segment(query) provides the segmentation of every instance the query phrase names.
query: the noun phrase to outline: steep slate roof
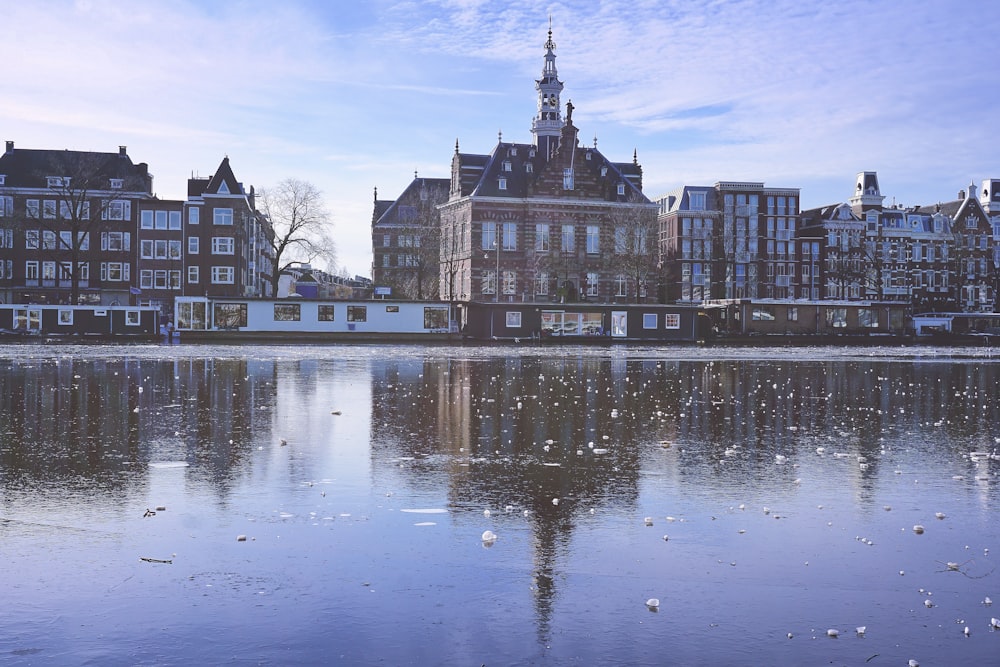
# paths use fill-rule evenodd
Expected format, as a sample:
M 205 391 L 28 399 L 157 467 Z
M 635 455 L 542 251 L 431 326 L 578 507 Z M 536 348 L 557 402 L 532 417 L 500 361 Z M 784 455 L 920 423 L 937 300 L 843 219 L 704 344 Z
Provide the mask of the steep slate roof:
M 432 189 L 436 188 L 446 195 L 450 184 L 450 179 L 434 178 L 425 178 L 415 177 L 399 197 L 395 200 L 376 200 L 373 225 L 381 225 L 404 224 L 411 221 L 404 219 L 406 207 L 413 201 L 419 200 L 419 193 L 422 188 Z
M 533 144 L 515 143 L 499 141 L 489 155 L 458 153 L 461 196 L 473 196 L 521 199 L 543 195 L 542 191 L 553 182 L 562 183 L 562 169 L 573 164 L 577 189 L 558 193 L 560 197 L 596 199 L 612 202 L 626 202 L 632 200 L 642 203 L 650 203 L 641 190 L 642 168 L 636 163 L 616 163 L 609 160 L 595 147 L 575 146 L 577 129 L 568 122 L 563 128 L 560 146 L 548 161 Z M 625 195 L 618 195 L 618 183 L 626 183 Z M 506 179 L 506 189 L 500 189 L 500 178 Z M 596 189 L 585 184 L 597 184 Z
M 223 191 L 221 195 L 245 195 L 243 184 L 236 179 L 230 165 L 228 155 L 221 162 L 219 167 L 211 177 L 197 177 L 188 179 L 188 197 L 201 197 L 205 195 L 219 195 L 224 183 L 227 192 Z
M 86 184 L 87 188 L 93 190 L 110 190 L 110 179 L 123 179 L 125 191 L 152 193 L 152 180 L 146 163 L 134 164 L 125 151 L 124 145 L 117 153 L 39 149 L 16 149 L 8 141 L 8 149 L 0 158 L 0 173 L 5 175 L 4 187 L 46 189 L 48 176 L 72 176 L 85 172 L 99 178 L 103 182 Z

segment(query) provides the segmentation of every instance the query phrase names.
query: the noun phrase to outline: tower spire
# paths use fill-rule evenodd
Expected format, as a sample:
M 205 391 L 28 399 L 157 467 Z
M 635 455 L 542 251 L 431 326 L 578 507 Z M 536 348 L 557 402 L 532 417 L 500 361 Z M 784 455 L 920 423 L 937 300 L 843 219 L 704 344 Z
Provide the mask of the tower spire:
M 532 124 L 533 142 L 543 156 L 550 155 L 554 146 L 558 143 L 562 126 L 559 98 L 564 86 L 559 79 L 555 61 L 555 45 L 552 35 L 552 20 L 550 15 L 547 39 L 544 45 L 545 53 L 541 77 L 535 81 L 535 87 L 538 97 L 537 112 Z

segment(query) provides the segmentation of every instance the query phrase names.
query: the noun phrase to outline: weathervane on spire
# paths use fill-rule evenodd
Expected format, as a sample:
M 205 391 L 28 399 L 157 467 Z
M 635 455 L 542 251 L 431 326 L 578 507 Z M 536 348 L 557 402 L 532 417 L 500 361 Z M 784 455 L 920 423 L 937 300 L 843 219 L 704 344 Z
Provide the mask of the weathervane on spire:
M 556 46 L 552 38 L 552 18 L 550 14 L 549 18 L 549 22 L 548 37 L 547 41 L 544 45 L 546 49 L 551 50 L 555 50 Z

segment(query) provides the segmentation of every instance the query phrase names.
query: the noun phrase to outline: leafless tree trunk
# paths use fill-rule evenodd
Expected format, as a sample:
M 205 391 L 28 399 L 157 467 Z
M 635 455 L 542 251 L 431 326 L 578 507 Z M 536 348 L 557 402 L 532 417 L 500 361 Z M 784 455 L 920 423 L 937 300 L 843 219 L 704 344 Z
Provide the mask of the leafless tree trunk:
M 277 294 L 280 275 L 294 263 L 299 262 L 311 263 L 323 257 L 331 267 L 335 263 L 336 249 L 331 233 L 330 216 L 324 204 L 321 191 L 312 183 L 292 178 L 288 178 L 260 193 L 261 210 L 269 221 L 274 235 L 268 239 L 272 253 L 272 271 L 271 276 L 272 294 Z

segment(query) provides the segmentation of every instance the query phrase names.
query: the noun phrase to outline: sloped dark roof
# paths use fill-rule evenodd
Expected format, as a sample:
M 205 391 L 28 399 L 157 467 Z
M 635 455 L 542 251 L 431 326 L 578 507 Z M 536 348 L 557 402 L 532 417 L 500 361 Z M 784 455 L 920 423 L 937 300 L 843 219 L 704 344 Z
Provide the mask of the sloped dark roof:
M 239 195 L 245 194 L 242 183 L 238 182 L 230 166 L 228 155 L 222 161 L 219 167 L 211 178 L 202 195 L 208 195 L 219 194 L 222 190 L 222 194 Z
M 427 178 L 415 177 L 399 197 L 395 200 L 376 200 L 373 221 L 374 226 L 382 225 L 403 224 L 411 221 L 405 219 L 407 212 L 420 197 L 421 189 L 437 189 L 443 194 L 442 202 L 446 199 L 450 183 L 449 179 L 437 178 Z
M 585 195 L 590 198 L 613 202 L 637 201 L 643 203 L 651 203 L 641 190 L 642 168 L 634 162 L 622 163 L 611 162 L 596 147 L 574 146 L 576 129 L 568 124 L 564 129 L 560 147 L 549 160 L 533 144 L 498 142 L 489 155 L 458 153 L 461 196 L 473 196 L 523 199 L 538 194 L 538 185 L 547 174 L 550 179 L 557 177 L 561 182 L 561 170 L 569 164 L 573 165 L 577 187 L 574 196 Z M 625 183 L 624 194 L 617 193 L 619 183 Z
M 134 164 L 122 146 L 118 153 L 39 149 L 18 149 L 11 146 L 0 158 L 0 173 L 5 175 L 4 186 L 19 188 L 48 188 L 47 176 L 62 176 L 71 178 L 70 185 L 92 190 L 109 190 L 111 179 L 123 179 L 124 191 L 152 193 L 152 180 L 146 163 Z M 80 178 L 87 179 L 88 183 L 80 183 Z

